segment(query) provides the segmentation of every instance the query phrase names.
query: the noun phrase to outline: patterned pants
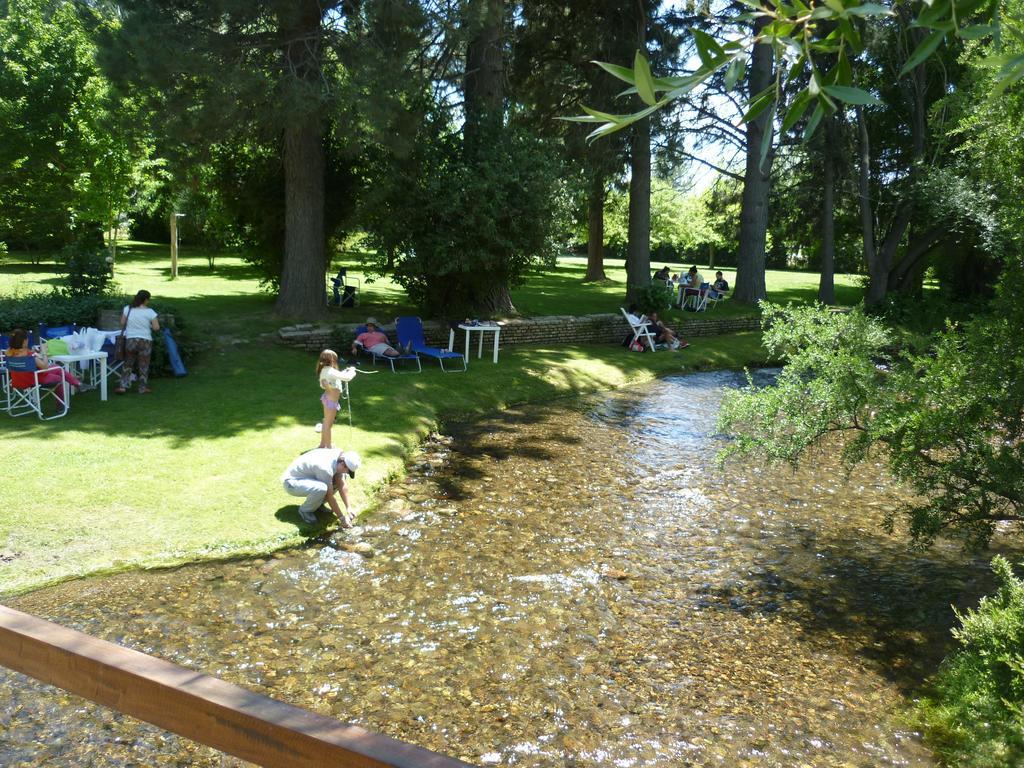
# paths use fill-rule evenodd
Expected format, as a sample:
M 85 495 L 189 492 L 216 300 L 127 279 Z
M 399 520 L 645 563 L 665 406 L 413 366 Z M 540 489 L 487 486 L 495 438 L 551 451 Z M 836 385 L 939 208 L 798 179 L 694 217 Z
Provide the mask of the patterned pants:
M 153 345 L 151 340 L 128 338 L 125 342 L 125 356 L 122 368 L 120 386 L 125 389 L 129 387 L 133 368 L 138 367 L 137 385 L 140 391 L 148 386 L 148 375 Z

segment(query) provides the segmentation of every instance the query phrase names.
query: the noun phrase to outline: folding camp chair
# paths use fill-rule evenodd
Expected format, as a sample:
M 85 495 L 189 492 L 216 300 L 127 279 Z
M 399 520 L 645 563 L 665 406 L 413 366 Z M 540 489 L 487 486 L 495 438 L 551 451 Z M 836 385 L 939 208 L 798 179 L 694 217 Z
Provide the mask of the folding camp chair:
M 374 354 L 372 350 L 366 349 L 359 345 L 359 348 L 371 356 L 372 360 L 372 365 L 375 367 L 378 360 L 386 362 L 390 365 L 392 372 L 396 374 L 395 361 L 407 361 L 411 360 L 415 361 L 417 368 L 417 372 L 422 372 L 422 367 L 418 355 L 413 351 L 405 352 L 399 348 L 399 356 L 390 356 L 382 354 Z M 357 337 L 368 329 L 365 325 L 360 325 L 355 328 L 355 333 Z
M 77 329 L 77 324 L 72 323 L 64 325 L 51 327 L 41 323 L 38 327 L 39 338 L 41 342 L 51 339 L 57 339 L 74 334 Z
M 340 267 L 336 277 L 331 278 L 334 305 L 344 307 L 354 307 L 359 305 L 359 291 L 361 284 L 360 278 L 351 277 L 347 275 L 347 268 Z
M 637 323 L 633 323 L 633 316 L 624 309 L 619 307 L 633 335 L 633 337 L 629 344 L 630 347 L 635 342 L 639 343 L 652 351 L 656 350 L 656 341 L 645 318 L 642 315 Z
M 713 307 L 717 305 L 725 296 L 725 294 L 717 290 L 712 287 L 706 292 L 705 305 Z
M 464 354 L 436 347 L 431 347 L 426 344 L 422 322 L 419 317 L 398 317 L 395 321 L 396 333 L 401 350 L 408 349 L 416 354 L 437 359 L 443 372 L 458 372 L 445 369 L 444 360 L 459 360 L 462 364 L 461 372 L 466 370 L 466 362 Z
M 70 402 L 70 389 L 59 365 L 39 371 L 34 355 L 7 357 L 5 361 L 4 384 L 7 397 L 7 412 L 12 416 L 18 416 L 34 413 L 42 420 L 49 420 L 61 417 L 68 413 Z M 57 403 L 57 412 L 50 416 L 43 416 L 43 401 L 47 398 L 53 398 Z M 61 374 L 58 381 L 50 384 L 41 383 L 41 376 L 56 371 Z
M 685 289 L 681 309 L 688 310 L 697 312 L 706 310 L 707 301 L 710 290 L 710 283 L 701 283 L 698 289 L 690 288 Z

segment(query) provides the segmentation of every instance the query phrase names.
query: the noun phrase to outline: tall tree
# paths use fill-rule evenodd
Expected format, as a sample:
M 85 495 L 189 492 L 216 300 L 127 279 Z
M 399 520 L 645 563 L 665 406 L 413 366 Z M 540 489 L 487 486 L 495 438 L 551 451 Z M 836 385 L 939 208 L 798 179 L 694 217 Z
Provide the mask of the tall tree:
M 649 285 L 651 280 L 650 255 L 651 140 L 651 118 L 640 119 L 633 127 L 630 148 L 629 218 L 626 269 L 626 303 L 635 302 L 641 291 Z M 647 0 L 634 0 L 637 13 L 635 21 L 637 49 L 646 53 L 649 12 Z
M 771 110 L 766 110 L 746 124 L 745 169 L 741 213 L 736 284 L 733 296 L 738 302 L 755 303 L 766 298 L 765 269 L 765 250 L 768 221 L 768 206 L 774 150 L 771 145 L 774 128 Z M 751 99 L 769 88 L 774 79 L 775 56 L 771 44 L 761 43 L 753 46 L 748 71 L 748 93 Z M 769 23 L 766 18 L 760 17 L 753 22 L 755 36 Z
M 205 157 L 217 137 L 248 131 L 278 146 L 283 169 L 284 226 L 280 286 L 275 312 L 288 317 L 318 317 L 324 310 L 326 259 L 324 221 L 324 135 L 331 97 L 339 93 L 324 55 L 350 31 L 345 24 L 349 2 L 312 0 L 227 0 L 214 4 L 193 0 L 121 0 L 121 26 L 111 27 L 103 40 L 106 66 L 109 75 L 147 93 L 162 109 L 163 123 L 176 140 Z

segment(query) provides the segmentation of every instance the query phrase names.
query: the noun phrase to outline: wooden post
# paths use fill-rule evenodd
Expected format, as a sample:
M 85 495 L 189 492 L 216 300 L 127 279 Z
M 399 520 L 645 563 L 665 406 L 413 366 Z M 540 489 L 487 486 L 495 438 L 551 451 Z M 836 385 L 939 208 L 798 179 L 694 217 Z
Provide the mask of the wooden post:
M 0 665 L 240 758 L 270 768 L 461 768 L 471 768 L 467 763 L 313 713 L 134 650 L 128 649 L 0 605 Z
M 171 263 L 171 279 L 177 278 L 178 264 L 177 266 L 178 253 L 177 214 L 173 212 L 170 215 L 170 241 Z

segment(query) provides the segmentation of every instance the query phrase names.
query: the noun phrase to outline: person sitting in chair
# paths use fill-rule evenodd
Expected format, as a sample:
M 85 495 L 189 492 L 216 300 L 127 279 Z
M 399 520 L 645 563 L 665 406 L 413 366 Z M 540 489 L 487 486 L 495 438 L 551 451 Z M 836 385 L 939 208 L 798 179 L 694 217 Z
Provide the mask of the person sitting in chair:
M 360 347 L 375 355 L 381 355 L 389 357 L 398 357 L 401 353 L 390 345 L 387 335 L 379 330 L 379 326 L 375 318 L 370 317 L 365 321 L 366 331 L 358 335 L 352 345 L 351 353 L 354 358 L 357 354 Z
M 677 333 L 660 320 L 656 312 L 651 312 L 647 317 L 648 327 L 652 328 L 657 342 L 666 344 L 673 350 L 685 348 L 690 344 L 684 340 L 678 338 Z
M 719 295 L 725 295 L 730 290 L 729 283 L 725 280 L 721 271 L 716 271 L 716 278 L 712 286 L 713 290 Z
M 671 279 L 671 271 L 667 265 L 653 274 L 653 279 L 667 281 Z

